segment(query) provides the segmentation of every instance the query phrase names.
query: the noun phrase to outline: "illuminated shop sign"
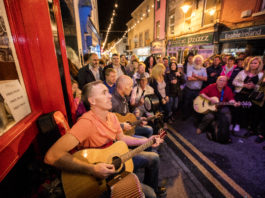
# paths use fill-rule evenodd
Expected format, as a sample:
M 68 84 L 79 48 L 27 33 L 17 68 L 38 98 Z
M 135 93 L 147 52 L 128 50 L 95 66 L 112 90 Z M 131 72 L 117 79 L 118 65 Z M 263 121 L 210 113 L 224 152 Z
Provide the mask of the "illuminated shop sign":
M 212 44 L 213 40 L 213 33 L 205 33 L 207 34 L 203 34 L 193 35 L 195 36 L 184 37 L 178 38 L 174 40 L 170 40 L 168 43 L 168 45 L 173 46 L 180 46 L 197 45 Z
M 263 38 L 261 37 L 265 38 L 265 26 L 255 26 L 257 27 L 244 28 L 230 31 L 222 32 L 220 35 L 220 41 L 232 40 L 241 39 L 248 39 Z
M 165 49 L 165 41 L 163 40 L 164 41 L 160 40 L 162 41 L 156 41 L 152 42 L 151 47 L 151 53 L 154 54 L 163 53 Z

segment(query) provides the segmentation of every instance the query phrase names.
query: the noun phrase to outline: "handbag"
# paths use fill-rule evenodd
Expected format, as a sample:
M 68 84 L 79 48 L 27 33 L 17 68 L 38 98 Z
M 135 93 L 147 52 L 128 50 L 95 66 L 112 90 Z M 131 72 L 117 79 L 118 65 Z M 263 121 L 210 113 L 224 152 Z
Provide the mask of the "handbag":
M 249 96 L 249 99 L 254 101 L 261 102 L 263 100 L 264 96 L 264 92 L 262 91 L 257 91 L 255 90 L 251 92 Z

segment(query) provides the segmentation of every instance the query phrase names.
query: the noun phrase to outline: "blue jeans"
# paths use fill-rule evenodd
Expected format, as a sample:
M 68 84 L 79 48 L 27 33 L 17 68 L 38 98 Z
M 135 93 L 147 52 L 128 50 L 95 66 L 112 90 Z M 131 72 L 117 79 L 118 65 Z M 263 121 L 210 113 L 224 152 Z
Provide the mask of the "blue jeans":
M 135 135 L 139 136 L 143 136 L 148 138 L 153 135 L 153 128 L 150 126 L 136 126 L 135 129 Z
M 158 190 L 158 185 L 159 167 L 160 161 L 159 156 L 157 153 L 153 152 L 146 152 L 144 151 L 138 154 L 134 157 L 133 156 L 134 170 L 135 171 L 140 168 L 145 168 L 145 171 L 143 183 L 153 188 L 156 193 Z
M 172 111 L 177 109 L 178 107 L 178 96 L 174 96 L 176 97 L 169 97 L 169 102 L 170 110 Z

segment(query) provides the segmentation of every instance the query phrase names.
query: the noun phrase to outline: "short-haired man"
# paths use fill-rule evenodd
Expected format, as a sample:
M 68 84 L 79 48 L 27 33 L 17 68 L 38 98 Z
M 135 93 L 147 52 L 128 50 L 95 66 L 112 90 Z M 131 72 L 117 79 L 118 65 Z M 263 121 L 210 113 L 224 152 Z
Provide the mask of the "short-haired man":
M 79 88 L 82 89 L 85 84 L 98 80 L 103 80 L 103 76 L 102 69 L 103 68 L 99 67 L 99 62 L 98 55 L 95 53 L 90 53 L 92 54 L 87 54 L 84 56 L 85 66 L 83 67 L 79 70 L 77 78 L 78 78 Z
M 218 55 L 217 54 L 214 58 L 213 63 L 210 67 L 206 68 L 207 73 L 207 77 L 206 86 L 208 85 L 216 82 L 217 78 L 220 74 L 222 70 L 221 59 L 222 58 Z
M 139 156 L 139 158 L 134 158 L 135 169 L 141 168 L 145 168 L 145 172 L 144 183 L 150 185 L 154 188 L 155 192 L 158 194 L 163 194 L 167 193 L 165 188 L 158 187 L 158 175 L 159 173 L 158 166 L 153 164 L 159 163 L 159 157 L 156 153 L 152 152 L 142 152 Z M 116 112 L 122 115 L 129 113 L 129 109 L 128 105 L 127 98 L 130 94 L 132 90 L 133 85 L 133 81 L 129 76 L 123 75 L 117 79 L 116 84 L 116 89 L 113 95 L 112 100 L 112 112 Z M 150 136 L 150 128 L 140 127 L 142 128 L 136 128 L 135 130 L 135 134 L 138 135 L 143 135 Z M 126 130 L 130 130 L 131 126 L 127 123 L 123 123 L 123 128 Z
M 46 163 L 68 171 L 90 175 L 100 178 L 105 178 L 114 173 L 115 169 L 112 164 L 102 163 L 90 164 L 80 160 L 70 154 L 70 151 L 78 146 L 78 148 L 101 148 L 116 140 L 124 141 L 128 146 L 137 146 L 145 143 L 149 140 L 146 138 L 136 138 L 124 135 L 119 122 L 115 114 L 108 111 L 112 109 L 111 95 L 108 91 L 107 87 L 100 81 L 95 81 L 84 86 L 82 98 L 90 102 L 91 110 L 83 114 L 77 122 L 68 133 L 61 137 L 47 152 L 45 158 Z M 160 138 L 154 136 L 149 139 L 156 138 L 156 143 L 152 146 L 157 146 L 162 142 Z M 155 170 L 159 165 L 158 161 L 156 161 L 151 165 Z M 147 184 L 153 187 L 152 183 L 156 181 L 150 181 Z M 151 190 L 151 197 L 155 197 Z M 145 185 L 143 189 L 146 194 L 145 188 Z M 151 179 L 153 177 L 149 175 Z M 147 189 L 151 189 L 147 187 Z
M 105 79 L 104 83 L 107 87 L 109 91 L 110 94 L 113 94 L 115 90 L 116 86 L 116 82 L 117 76 L 116 71 L 112 68 L 108 68 L 107 70 L 106 68 L 105 75 Z
M 104 68 L 103 73 L 105 77 L 105 73 L 106 69 L 111 68 L 112 68 L 116 71 L 117 75 L 117 77 L 121 76 L 122 75 L 127 75 L 125 68 L 126 67 L 123 67 L 120 63 L 120 56 L 117 54 L 113 54 L 112 57 L 112 63 Z
M 219 76 L 217 79 L 216 83 L 211 84 L 206 87 L 200 92 L 200 96 L 205 99 L 211 102 L 211 104 L 215 104 L 220 101 L 221 102 L 229 102 L 234 103 L 235 107 L 239 104 L 235 102 L 233 93 L 230 87 L 227 86 L 227 77 L 225 76 Z M 205 115 L 199 125 L 196 131 L 197 134 L 201 134 L 213 121 L 219 122 L 223 122 L 222 126 L 227 135 L 229 132 L 229 126 L 231 122 L 231 115 L 228 107 L 220 107 L 217 112 L 210 112 Z M 227 137 L 219 137 L 220 139 L 216 141 L 220 141 L 223 143 L 230 141 L 229 139 L 229 135 Z M 212 97 L 216 97 L 220 100 L 218 101 L 214 98 Z

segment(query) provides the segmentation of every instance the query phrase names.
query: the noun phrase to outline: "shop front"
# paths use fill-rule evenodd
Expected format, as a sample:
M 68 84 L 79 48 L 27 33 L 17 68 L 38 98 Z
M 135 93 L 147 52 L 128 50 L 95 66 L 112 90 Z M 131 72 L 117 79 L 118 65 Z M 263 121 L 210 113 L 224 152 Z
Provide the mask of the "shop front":
M 0 23 L 1 27 L 0 34 L 0 157 L 1 161 L 0 166 L 0 184 L 1 189 L 7 189 L 8 196 L 1 191 L 1 197 L 17 197 L 15 194 L 25 192 L 25 188 L 17 189 L 16 186 L 22 186 L 28 182 L 31 177 L 22 177 L 23 173 L 29 168 L 20 161 L 27 162 L 31 162 L 23 157 L 26 152 L 31 160 L 35 160 L 34 156 L 39 154 L 38 150 L 37 137 L 39 133 L 37 125 L 37 120 L 40 115 L 56 111 L 61 111 L 68 120 L 70 125 L 73 123 L 75 113 L 69 68 L 67 58 L 64 34 L 59 0 L 18 1 L 12 0 L 0 0 Z M 10 190 L 6 186 L 13 186 Z M 27 197 L 25 193 L 23 196 Z
M 235 55 L 240 52 L 245 52 L 249 55 L 264 55 L 265 51 L 265 25 L 260 25 L 262 26 L 255 26 L 228 31 L 221 32 L 219 39 L 220 47 L 220 52 L 222 53 L 231 54 Z
M 156 56 L 165 56 L 166 49 L 165 44 L 165 40 L 155 40 L 157 41 L 153 41 L 151 44 L 151 54 L 155 55 Z
M 150 57 L 151 52 L 150 54 L 150 47 L 144 47 L 140 48 L 137 48 L 133 49 L 133 54 L 137 55 L 140 61 L 144 61 L 149 55 Z
M 203 56 L 205 58 L 207 58 L 213 55 L 214 51 L 213 38 L 213 33 L 211 32 L 212 33 L 199 34 L 191 36 L 177 38 L 173 40 L 169 40 L 167 44 L 167 55 L 176 57 L 178 63 L 180 63 L 180 64 L 184 62 L 184 58 L 191 52 L 195 54 L 199 54 Z

